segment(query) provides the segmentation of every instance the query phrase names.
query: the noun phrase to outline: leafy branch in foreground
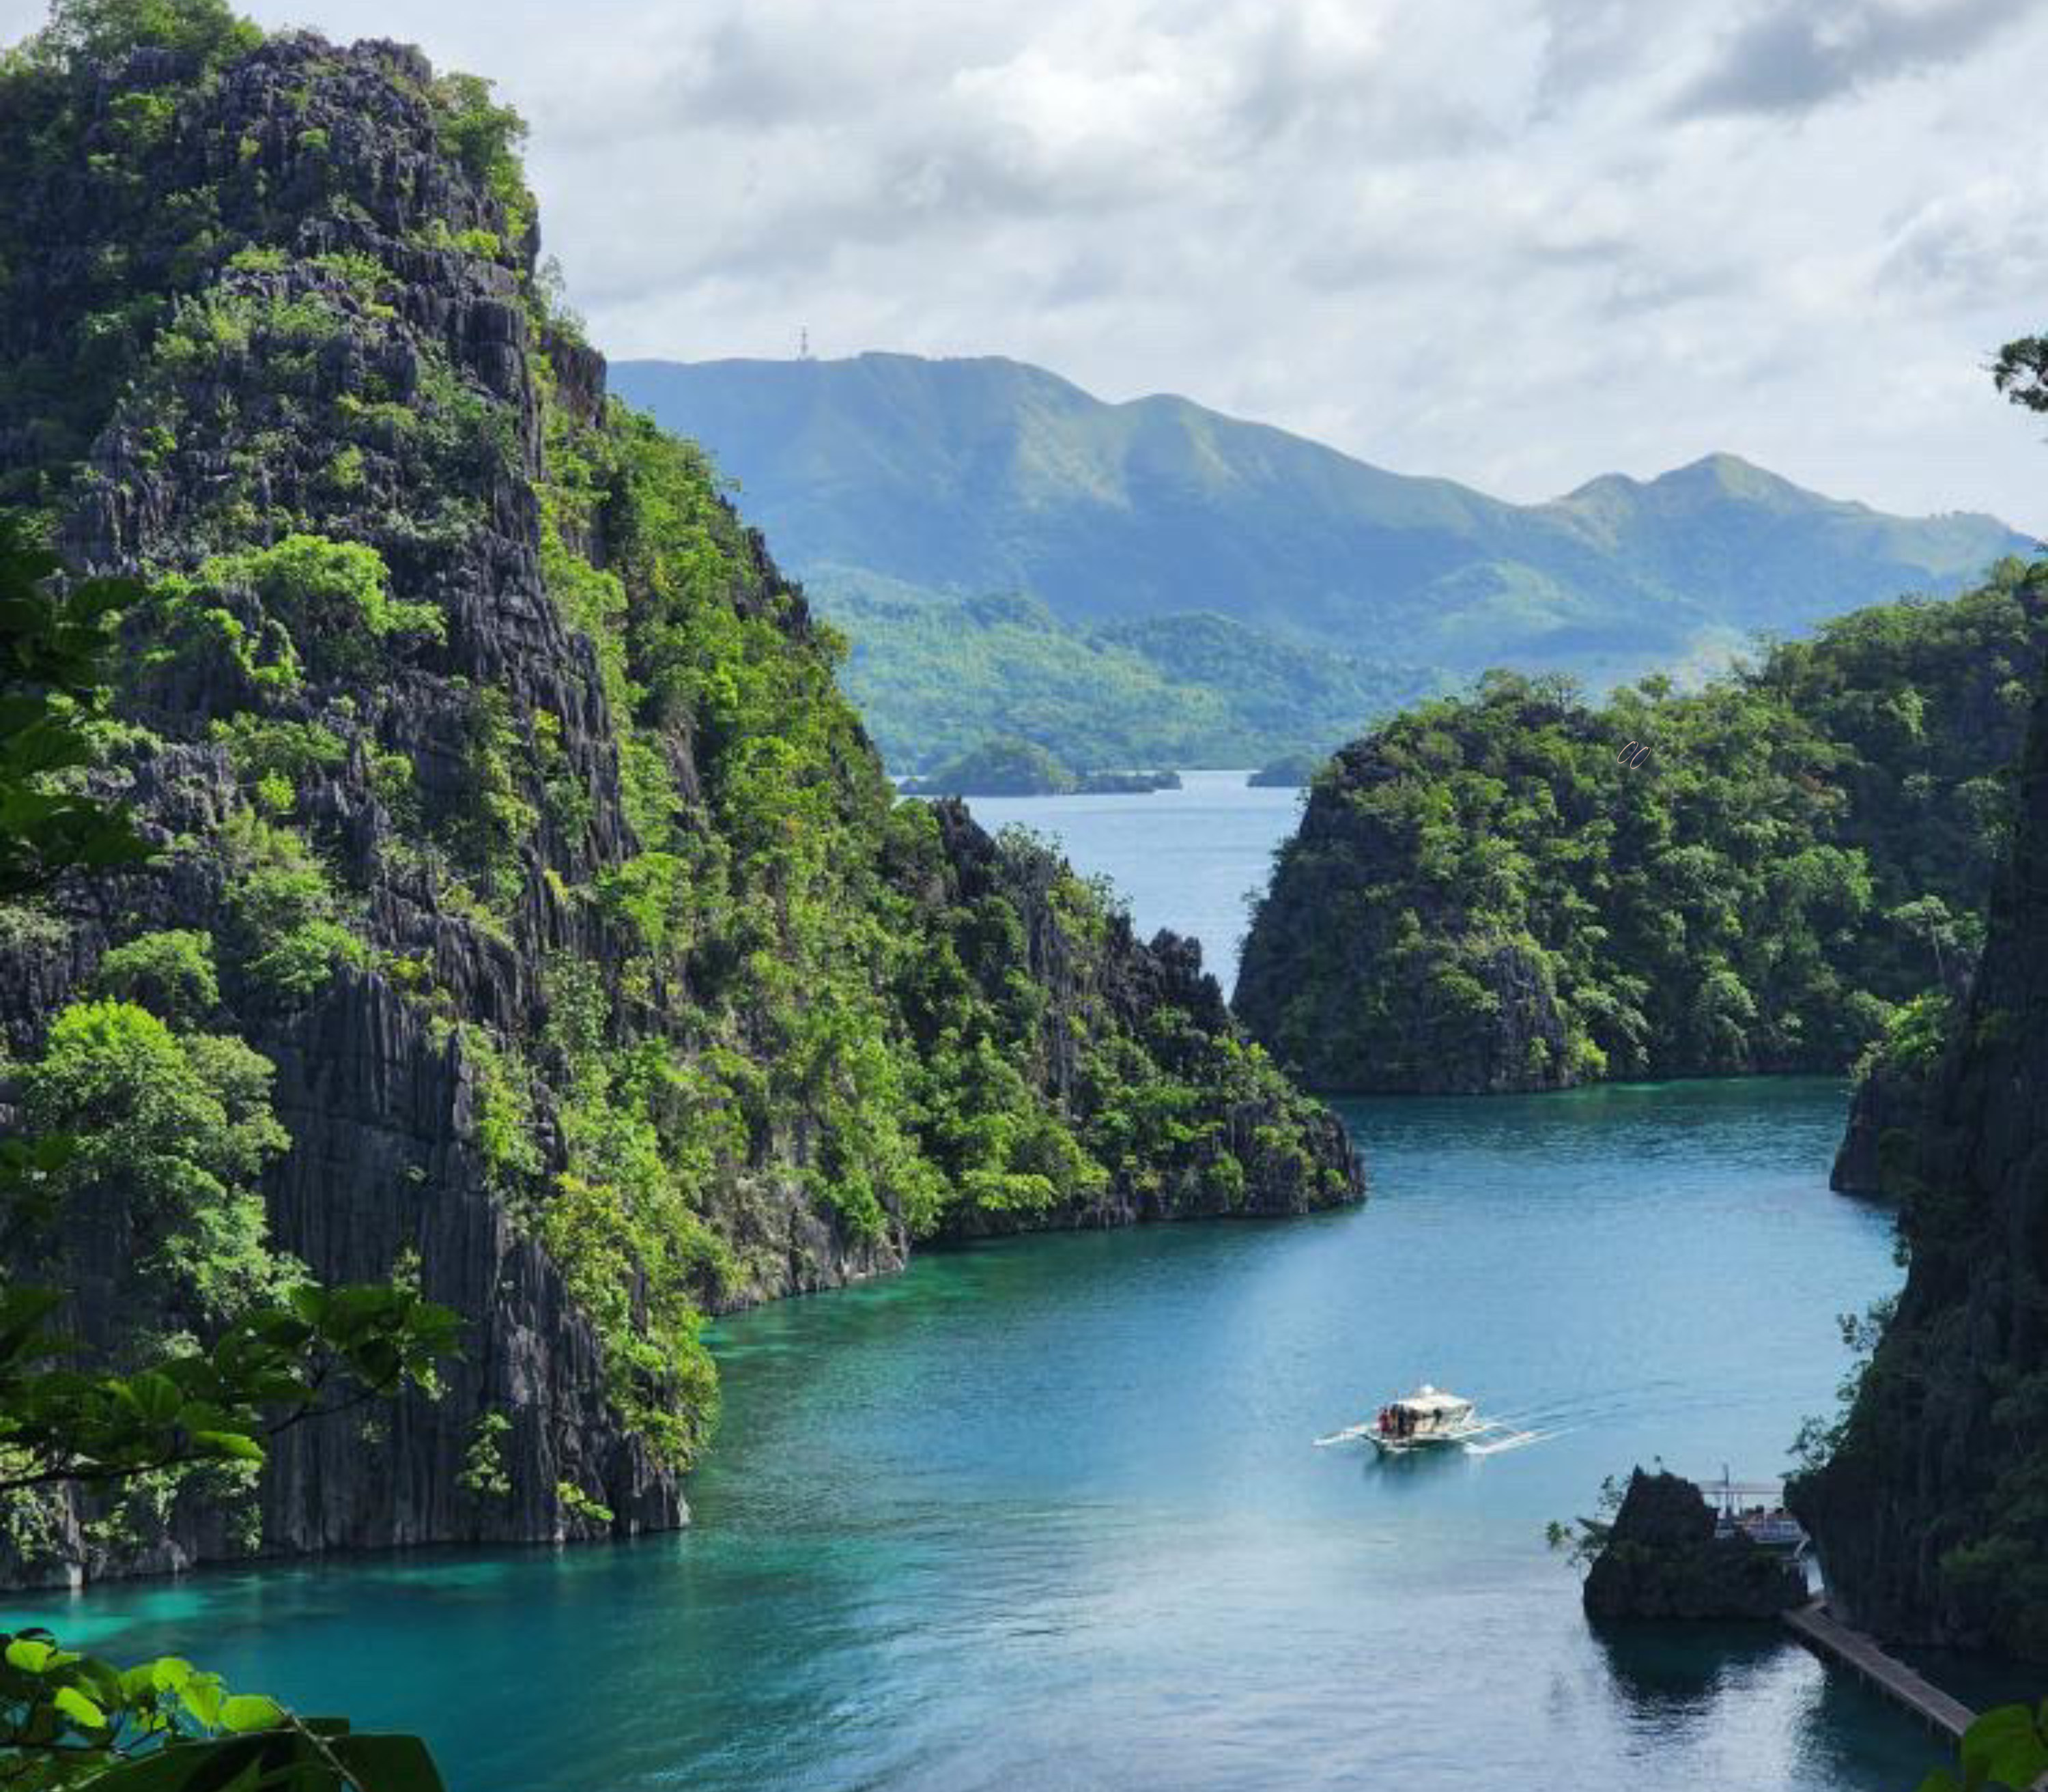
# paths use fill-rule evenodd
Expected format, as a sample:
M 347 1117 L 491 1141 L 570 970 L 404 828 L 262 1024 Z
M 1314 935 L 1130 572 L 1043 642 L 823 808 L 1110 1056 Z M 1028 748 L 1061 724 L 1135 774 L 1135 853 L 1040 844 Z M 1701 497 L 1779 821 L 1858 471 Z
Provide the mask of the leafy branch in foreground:
M 442 1783 L 423 1743 L 405 1735 L 354 1735 L 344 1720 L 300 1720 L 268 1697 L 230 1694 L 219 1676 L 200 1672 L 181 1658 L 164 1658 L 124 1671 L 97 1658 L 63 1650 L 47 1631 L 28 1630 L 0 1638 L 0 1785 L 14 1792 L 90 1786 L 97 1792 L 336 1792 L 348 1786 L 386 1792 L 442 1792 Z
M 2048 335 L 2018 339 L 2003 345 L 1992 367 L 1996 388 L 2013 404 L 2038 412 L 2048 412 Z
M 1546 1526 L 1546 1539 L 1550 1550 L 1564 1554 L 1569 1563 L 1583 1574 L 1607 1546 L 1625 1491 L 1616 1476 L 1610 1475 L 1602 1480 L 1597 1507 L 1600 1517 L 1581 1516 L 1569 1521 L 1550 1521 Z
M 0 901 L 11 901 L 44 890 L 67 869 L 107 867 L 140 860 L 149 851 L 122 809 L 72 786 L 66 778 L 94 764 L 97 754 L 91 729 L 105 701 L 101 677 L 111 615 L 138 594 L 129 582 L 99 579 L 60 592 L 47 583 L 59 567 L 55 556 L 33 544 L 17 520 L 0 516 Z
M 1922 1781 L 1918 1792 L 1980 1792 L 1980 1789 L 2002 1788 L 2006 1792 L 2027 1792 L 2048 1774 L 2048 1699 L 2036 1709 L 2020 1703 L 1996 1707 L 1980 1715 L 1965 1733 L 1959 1749 L 1960 1778 L 1948 1769 L 1937 1769 Z
M 413 1386 L 432 1389 L 436 1359 L 454 1348 L 458 1317 L 403 1287 L 365 1285 L 295 1289 L 286 1305 L 247 1315 L 208 1348 L 176 1351 L 127 1375 L 60 1366 L 75 1348 L 48 1325 L 66 1298 L 60 1290 L 29 1286 L 0 1289 L 0 1495 L 64 1484 L 95 1487 L 204 1463 L 263 1461 L 266 1441 L 291 1427 Z M 219 1679 L 175 1657 L 126 1668 L 62 1649 L 47 1631 L 0 1635 L 0 1790 L 24 1792 L 86 1786 L 107 1792 L 443 1792 L 425 1744 L 413 1736 L 352 1734 L 344 1720 L 303 1720 L 267 1697 L 229 1694 Z
M 209 1348 L 181 1351 L 128 1375 L 43 1366 L 60 1359 L 70 1347 L 45 1325 L 64 1300 L 57 1290 L 27 1286 L 0 1291 L 0 1493 L 60 1483 L 99 1484 L 205 1461 L 262 1461 L 264 1438 L 412 1386 L 432 1388 L 434 1361 L 456 1347 L 456 1315 L 399 1286 L 359 1285 L 329 1289 L 310 1286 L 294 1290 L 287 1305 L 260 1311 L 233 1326 Z

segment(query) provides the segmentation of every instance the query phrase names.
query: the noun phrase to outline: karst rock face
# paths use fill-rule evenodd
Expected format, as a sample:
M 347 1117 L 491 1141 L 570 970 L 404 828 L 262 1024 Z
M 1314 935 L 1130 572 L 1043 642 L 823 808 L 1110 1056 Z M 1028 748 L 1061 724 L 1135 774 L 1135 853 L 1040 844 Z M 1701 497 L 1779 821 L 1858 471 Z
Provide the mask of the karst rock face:
M 412 1277 L 466 1326 L 439 1391 L 282 1435 L 256 1494 L 238 1503 L 188 1488 L 160 1535 L 92 1538 L 68 1508 L 17 1577 L 159 1570 L 208 1558 L 417 1543 L 623 1534 L 682 1522 L 681 1449 L 648 1414 L 704 1403 L 640 1344 L 694 1332 L 694 1315 L 898 1269 L 915 1238 L 1213 1212 L 1293 1212 L 1358 1197 L 1363 1181 L 1340 1127 L 1243 1046 L 1194 949 L 1076 904 L 1078 882 L 1052 855 L 993 841 L 962 811 L 892 810 L 879 763 L 831 681 L 832 646 L 697 457 L 607 401 L 604 361 L 557 317 L 534 272 L 538 233 L 495 114 L 403 45 L 278 37 L 210 65 L 155 49 L 18 76 L 0 108 L 0 497 L 44 512 L 69 570 L 150 582 L 122 630 L 117 781 L 161 855 L 149 868 L 68 884 L 47 913 L 0 929 L 0 1032 L 17 1066 L 34 1060 L 55 1013 L 89 995 L 110 947 L 170 929 L 205 934 L 220 963 L 220 1000 L 204 1025 L 243 1040 L 275 1066 L 270 1102 L 292 1142 L 262 1173 L 273 1244 L 328 1282 Z M 929 1112 L 967 1017 L 1045 1120 L 1037 1158 L 968 1178 Z M 126 1321 L 118 1190 L 104 1227 L 65 1247 L 80 1330 L 115 1348 Z M 1192 1123 L 1159 1141 L 1112 1127 L 1115 1076 L 1169 1079 Z M 339 601 L 357 548 L 372 553 L 378 590 Z M 503 1425 L 480 1464 L 481 1422 Z
M 1588 1615 L 1600 1619 L 1680 1619 L 1770 1618 L 1807 1597 L 1804 1573 L 1744 1536 L 1716 1537 L 1715 1516 L 1696 1485 L 1666 1472 L 1648 1474 L 1635 1469 L 1604 1548 L 1590 1567 L 1583 1593 Z
M 277 513 L 382 554 L 394 589 L 446 615 L 445 641 L 374 689 L 308 682 L 297 707 L 309 720 L 352 702 L 345 758 L 316 773 L 301 800 L 382 951 L 429 965 L 450 1011 L 516 1031 L 537 1024 L 539 956 L 590 923 L 530 881 L 510 930 L 478 927 L 388 862 L 392 818 L 370 789 L 370 754 L 402 757 L 423 809 L 465 801 L 460 772 L 474 687 L 561 717 L 563 749 L 599 796 L 587 832 L 539 843 L 536 854 L 572 880 L 626 846 L 590 645 L 567 630 L 546 593 L 538 561 L 539 419 L 517 262 L 428 244 L 425 227 L 502 231 L 503 210 L 442 150 L 418 53 L 385 44 L 338 52 L 304 38 L 272 42 L 206 80 L 177 58 L 146 52 L 109 72 L 89 135 L 144 191 L 122 196 L 131 217 L 211 193 L 221 246 L 181 268 L 179 244 L 135 251 L 127 285 L 201 315 L 190 353 L 152 356 L 101 425 L 60 503 L 60 549 L 80 573 L 187 567 L 274 533 Z M 377 1425 L 303 1425 L 276 1441 L 262 1499 L 264 1546 L 293 1551 L 460 1538 L 549 1538 L 584 1528 L 561 1507 L 560 1483 L 599 1491 L 623 1530 L 676 1524 L 685 1511 L 675 1483 L 623 1429 L 603 1397 L 598 1342 L 546 1255 L 488 1189 L 475 1143 L 478 1066 L 453 1033 L 378 970 L 343 964 L 308 1003 L 236 1002 L 237 1030 L 277 1066 L 273 1104 L 293 1142 L 266 1184 L 275 1240 L 332 1282 L 386 1278 L 401 1249 L 416 1251 L 425 1289 L 468 1321 L 463 1358 L 444 1368 L 443 1398 L 401 1402 Z M 228 930 L 222 857 L 188 851 L 156 872 L 83 885 L 67 895 L 76 923 L 60 947 L 10 951 L 0 986 L 10 1040 L 25 1047 L 114 941 L 157 927 Z M 215 836 L 239 803 L 235 769 L 208 727 L 236 696 L 204 665 L 173 668 L 145 692 L 161 747 L 136 766 L 136 806 L 159 841 Z M 11 200 L 10 322 L 52 341 L 80 326 L 79 265 L 124 251 L 77 168 L 56 169 Z M 408 423 L 429 370 L 503 432 L 502 457 L 459 473 Z M 510 1496 L 475 1500 L 457 1484 L 472 1422 L 486 1409 L 510 1415 Z M 199 1500 L 187 1500 L 169 1545 L 152 1547 L 142 1565 L 162 1567 L 231 1548 Z M 122 95 L 168 102 L 173 121 L 149 156 L 125 156 L 115 140 Z M 564 402 L 598 404 L 602 363 L 571 356 Z M 0 448 L 0 462 L 33 465 L 37 444 L 25 429 Z M 339 415 L 359 404 L 386 407 L 364 427 Z M 337 481 L 336 460 L 354 448 L 357 478 Z M 384 270 L 370 292 L 352 257 Z
M 1983 960 L 1926 1099 L 1901 1220 L 1911 1258 L 1906 1286 L 1879 1344 L 1830 1462 L 1793 1486 L 1793 1505 L 1815 1534 L 1834 1603 L 1852 1621 L 1885 1639 L 1995 1647 L 2048 1659 L 2048 696 L 2037 698 L 2019 776 L 2012 857 L 1994 889 Z
M 1053 855 L 1006 853 L 957 801 L 936 805 L 952 901 L 982 903 L 995 898 L 1021 917 L 1029 975 L 1049 998 L 1043 1072 L 1050 1098 L 1065 1105 L 1087 1102 L 1089 1074 L 1080 1046 L 1091 1015 L 1107 1014 L 1124 1030 L 1153 1039 L 1153 1051 L 1171 1066 L 1185 1055 L 1243 1049 L 1218 981 L 1203 968 L 1200 943 L 1162 930 L 1147 944 L 1135 939 L 1124 916 L 1110 917 L 1105 950 L 1082 950 L 1061 917 L 1059 884 L 1068 873 Z M 966 1209 L 947 1229 L 955 1239 L 1056 1228 L 1096 1228 L 1178 1217 L 1299 1216 L 1363 1188 L 1343 1124 L 1328 1109 L 1301 1102 L 1278 1081 L 1261 1080 L 1216 1103 L 1208 1136 L 1134 1174 L 1037 1212 Z M 1170 1015 L 1174 1039 L 1158 1023 Z
M 1903 1195 L 1910 1183 L 1910 1158 L 1926 1099 L 1929 1072 L 1919 1065 L 1901 1065 L 1881 1057 L 1866 1068 L 1852 1092 L 1845 1131 L 1830 1174 L 1830 1186 L 1839 1193 L 1870 1197 L 1895 1197 Z
M 1234 1005 L 1252 1032 L 1317 1089 L 1398 1093 L 1517 1093 L 1568 1088 L 1579 1082 L 1552 969 L 1533 941 L 1473 923 L 1456 890 L 1418 891 L 1411 909 L 1380 899 L 1385 890 L 1410 886 L 1418 854 L 1417 828 L 1395 798 L 1409 780 L 1406 768 L 1372 735 L 1342 748 L 1310 791 L 1296 836 L 1286 844 L 1247 937 Z

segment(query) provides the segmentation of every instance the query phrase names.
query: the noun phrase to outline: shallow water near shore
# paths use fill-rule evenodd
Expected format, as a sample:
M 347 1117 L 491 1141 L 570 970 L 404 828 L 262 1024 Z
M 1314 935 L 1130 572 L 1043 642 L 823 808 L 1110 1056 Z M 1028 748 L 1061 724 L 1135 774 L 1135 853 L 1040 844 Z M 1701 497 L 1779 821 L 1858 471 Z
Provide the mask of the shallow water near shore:
M 727 1395 L 723 1435 L 692 1488 L 692 1531 L 615 1547 L 390 1557 L 108 1588 L 14 1608 L 122 1656 L 176 1649 L 302 1705 L 426 1732 L 460 1792 L 589 1792 L 599 1787 L 795 1788 L 1775 1787 L 1806 1792 L 1903 1792 L 1939 1752 L 1918 1725 L 1769 1630 L 1591 1631 L 1579 1611 L 1576 1576 L 1543 1545 L 1544 1521 L 1589 1510 L 1602 1476 L 1657 1456 L 1685 1473 L 1775 1474 L 1801 1416 L 1826 1407 L 1844 1362 L 1833 1318 L 1895 1285 L 1887 1216 L 1824 1187 L 1843 1098 L 1830 1082 L 1751 1082 L 1622 1088 L 1545 1098 L 1347 1104 L 1344 1113 L 1373 1158 L 1376 1190 L 1365 1208 L 1303 1222 L 1188 1226 L 1025 1241 L 925 1256 L 901 1278 L 741 1315 L 716 1328 Z M 1487 1459 L 1441 1454 L 1391 1463 L 1310 1442 L 1426 1377 L 1553 1436 Z

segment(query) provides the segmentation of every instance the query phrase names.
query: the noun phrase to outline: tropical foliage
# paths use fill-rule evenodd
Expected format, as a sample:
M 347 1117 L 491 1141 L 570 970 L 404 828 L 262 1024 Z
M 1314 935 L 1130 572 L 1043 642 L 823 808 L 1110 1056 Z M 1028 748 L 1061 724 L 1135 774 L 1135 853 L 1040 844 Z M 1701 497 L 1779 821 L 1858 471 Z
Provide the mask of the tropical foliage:
M 0 1239 L 8 1259 L 52 1260 L 37 1242 L 51 1232 L 103 1260 L 107 1243 L 125 1243 L 132 1343 L 124 1364 L 81 1363 L 78 1344 L 55 1328 L 68 1292 L 0 1275 L 0 1494 L 17 1549 L 49 1513 L 41 1496 L 58 1487 L 147 1490 L 161 1499 L 189 1471 L 261 1464 L 270 1435 L 405 1387 L 432 1385 L 435 1361 L 454 1347 L 456 1316 L 398 1287 L 318 1288 L 270 1249 L 253 1177 L 286 1140 L 265 1101 L 270 1066 L 236 1038 L 178 1034 L 147 1009 L 110 999 L 72 1006 L 57 1018 L 22 1097 L 28 1129 L 0 1144 Z M 231 1785 L 287 1792 L 335 1792 L 344 1786 L 435 1792 L 439 1776 L 416 1738 L 353 1736 L 339 1720 L 308 1724 L 266 1697 L 229 1695 L 219 1679 L 168 1657 L 122 1670 L 34 1630 L 0 1638 L 0 1776 L 10 1786 L 171 1792 Z M 108 609 L 136 593 L 112 584 L 66 594 L 46 583 L 54 562 L 25 548 L 16 520 L 0 518 L 0 615 L 18 625 L 0 677 L 0 813 L 10 818 L 9 852 L 0 862 L 0 898 L 19 902 L 66 877 L 143 857 L 144 843 L 110 801 L 60 782 L 95 762 Z M 212 1008 L 218 990 L 200 939 L 160 933 L 108 957 L 102 975 L 189 1021 Z
M 2020 1703 L 1996 1707 L 1977 1717 L 1962 1738 L 1958 1753 L 1959 1775 L 1943 1768 L 1930 1774 L 1922 1782 L 1918 1792 L 1979 1792 L 1984 1788 L 2003 1788 L 2007 1792 L 2028 1792 L 2048 1771 L 2048 1699 L 2037 1709 Z
M 118 581 L 101 580 L 56 590 L 47 582 L 59 564 L 54 555 L 33 543 L 21 519 L 0 514 L 0 901 L 17 901 L 45 889 L 64 869 L 133 863 L 145 850 L 122 810 L 80 789 L 80 776 L 97 758 L 94 729 L 105 713 L 102 661 L 108 644 L 107 618 L 134 592 Z
M 1259 1037 L 1324 1087 L 1554 1087 L 1596 1077 L 1846 1069 L 1903 1003 L 1957 975 L 1978 944 L 1990 873 L 2007 839 L 2011 762 L 2048 638 L 2048 565 L 2006 561 L 1984 587 L 1955 601 L 1910 600 L 1856 611 L 1693 695 L 1652 678 L 1593 707 L 1568 681 L 1492 674 L 1472 697 L 1425 704 L 1346 750 L 1318 778 L 1300 834 L 1282 848 L 1248 942 L 1239 1005 Z

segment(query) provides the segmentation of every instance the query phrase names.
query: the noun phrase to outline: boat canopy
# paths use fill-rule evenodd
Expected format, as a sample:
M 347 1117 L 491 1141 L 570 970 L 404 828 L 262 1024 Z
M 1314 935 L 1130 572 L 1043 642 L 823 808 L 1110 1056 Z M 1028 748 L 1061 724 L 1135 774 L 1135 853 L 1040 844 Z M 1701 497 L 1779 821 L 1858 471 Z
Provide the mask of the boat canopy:
M 1471 1410 L 1472 1402 L 1438 1390 L 1426 1383 L 1415 1393 L 1391 1402 L 1395 1408 L 1418 1416 L 1429 1415 L 1445 1417 Z

